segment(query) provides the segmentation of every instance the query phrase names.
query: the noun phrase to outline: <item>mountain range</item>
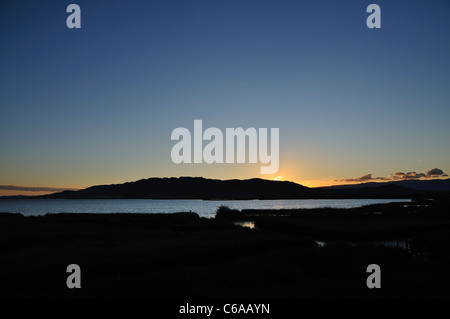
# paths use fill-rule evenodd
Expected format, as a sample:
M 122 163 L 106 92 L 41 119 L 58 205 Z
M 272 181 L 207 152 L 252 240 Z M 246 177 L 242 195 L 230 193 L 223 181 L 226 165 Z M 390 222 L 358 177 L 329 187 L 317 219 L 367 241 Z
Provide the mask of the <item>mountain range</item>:
M 358 189 L 363 188 L 384 186 L 391 185 L 396 185 L 420 191 L 450 191 L 450 179 L 442 179 L 424 180 L 413 179 L 409 180 L 405 180 L 384 182 L 369 182 L 358 184 L 343 185 L 339 185 L 327 187 L 321 187 L 321 189 Z
M 93 186 L 88 188 L 76 191 L 65 191 L 42 196 L 39 198 L 89 199 L 201 199 L 209 200 L 220 199 L 296 199 L 341 198 L 407 198 L 413 196 L 434 193 L 450 192 L 450 179 L 442 180 L 411 180 L 375 183 L 368 183 L 314 188 L 310 188 L 290 181 L 276 181 L 253 178 L 255 179 L 240 180 L 236 179 L 228 180 L 207 179 L 202 177 L 183 177 L 173 178 L 152 178 L 119 184 Z

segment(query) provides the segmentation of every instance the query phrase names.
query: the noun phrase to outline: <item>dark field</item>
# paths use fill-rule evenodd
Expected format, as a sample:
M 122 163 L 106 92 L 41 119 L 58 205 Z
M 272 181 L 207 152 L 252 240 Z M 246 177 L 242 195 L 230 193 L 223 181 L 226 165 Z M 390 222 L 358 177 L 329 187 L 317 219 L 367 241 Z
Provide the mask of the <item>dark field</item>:
M 193 213 L 165 214 L 58 214 L 39 217 L 24 217 L 18 214 L 0 214 L 0 230 L 1 298 L 171 298 L 183 299 L 206 298 L 405 298 L 450 298 L 450 225 L 449 200 L 444 197 L 431 200 L 424 199 L 405 205 L 401 203 L 369 206 L 355 209 L 291 210 L 287 211 L 234 211 L 224 208 L 220 209 L 215 220 L 204 219 Z M 78 264 L 81 268 L 81 289 L 68 289 L 66 267 L 70 264 Z M 381 267 L 381 289 L 368 289 L 366 267 L 375 263 Z M 408 249 L 375 246 L 369 243 L 384 240 L 408 240 Z M 257 229 L 243 228 L 232 223 L 239 220 L 254 221 Z M 328 242 L 324 247 L 317 246 L 316 240 Z

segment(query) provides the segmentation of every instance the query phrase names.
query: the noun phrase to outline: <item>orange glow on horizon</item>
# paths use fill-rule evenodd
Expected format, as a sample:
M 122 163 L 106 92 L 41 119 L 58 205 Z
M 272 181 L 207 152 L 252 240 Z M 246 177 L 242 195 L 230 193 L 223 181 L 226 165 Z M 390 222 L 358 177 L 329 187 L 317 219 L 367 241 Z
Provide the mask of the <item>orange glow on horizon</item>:
M 302 181 L 295 180 L 291 180 L 294 182 L 301 185 L 312 188 L 319 187 L 325 187 L 329 186 L 342 185 L 343 183 L 334 182 L 332 179 L 324 178 L 326 179 L 308 180 L 300 180 Z

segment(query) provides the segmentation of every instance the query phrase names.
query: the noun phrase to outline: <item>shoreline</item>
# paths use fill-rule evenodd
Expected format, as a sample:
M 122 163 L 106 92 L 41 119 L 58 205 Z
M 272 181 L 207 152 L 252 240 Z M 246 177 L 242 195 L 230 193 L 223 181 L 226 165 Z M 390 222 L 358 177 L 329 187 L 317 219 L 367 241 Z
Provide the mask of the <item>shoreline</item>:
M 378 203 L 382 204 L 396 202 L 403 202 L 408 203 L 412 201 L 411 199 L 374 199 L 350 200 L 346 199 L 332 200 L 273 200 L 219 201 L 187 200 L 154 200 L 112 199 L 104 200 L 92 199 L 86 200 L 38 199 L 17 200 L 10 199 L 4 201 L 0 201 L 0 212 L 21 213 L 26 216 L 35 216 L 44 215 L 47 213 L 175 213 L 181 211 L 189 211 L 198 213 L 202 217 L 213 218 L 221 205 L 227 205 L 235 209 L 277 209 L 281 207 L 288 209 L 306 209 L 320 207 L 348 208 L 365 206 Z

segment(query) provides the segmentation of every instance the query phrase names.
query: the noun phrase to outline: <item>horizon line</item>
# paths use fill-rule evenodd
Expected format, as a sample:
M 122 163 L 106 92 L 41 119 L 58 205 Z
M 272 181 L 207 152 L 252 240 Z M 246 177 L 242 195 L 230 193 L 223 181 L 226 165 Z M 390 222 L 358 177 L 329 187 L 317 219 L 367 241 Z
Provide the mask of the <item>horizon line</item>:
M 33 186 L 0 185 L 0 190 L 31 192 L 47 192 L 50 194 L 66 191 L 77 191 L 96 186 L 111 185 L 117 185 L 136 182 L 143 180 L 154 179 L 168 179 L 175 178 L 173 179 L 188 178 L 200 178 L 212 180 L 226 181 L 237 180 L 241 181 L 258 179 L 261 180 L 277 182 L 289 182 L 313 189 L 316 188 L 324 188 L 340 186 L 346 186 L 359 185 L 371 183 L 384 183 L 408 181 L 408 180 L 412 181 L 449 180 L 450 178 L 420 178 L 381 180 L 354 181 L 350 182 L 346 182 L 342 181 L 340 184 L 324 186 L 320 186 L 310 187 L 298 182 L 292 180 L 270 179 L 266 179 L 257 177 L 241 179 L 237 178 L 224 179 L 216 178 L 211 178 L 200 176 L 166 176 L 164 177 L 153 177 L 143 178 L 128 182 L 104 184 L 96 184 L 82 188 L 63 187 Z M 1 196 L 22 196 L 19 194 L 14 195 L 0 195 Z M 23 196 L 29 196 L 29 195 L 21 195 Z

